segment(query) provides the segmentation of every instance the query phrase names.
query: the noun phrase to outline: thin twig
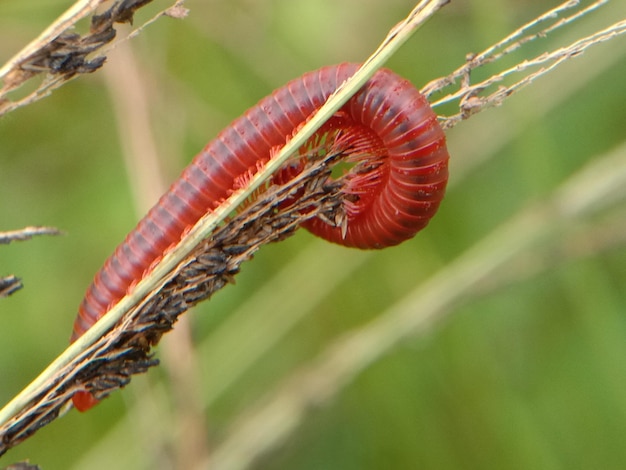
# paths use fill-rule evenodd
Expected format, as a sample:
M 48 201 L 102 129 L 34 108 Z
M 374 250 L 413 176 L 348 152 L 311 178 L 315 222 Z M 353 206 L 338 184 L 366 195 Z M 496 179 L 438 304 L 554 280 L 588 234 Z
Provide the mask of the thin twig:
M 616 23 L 603 30 L 597 32 L 576 41 L 568 46 L 557 49 L 551 52 L 543 53 L 532 59 L 526 60 L 486 79 L 479 83 L 467 86 L 461 90 L 445 97 L 432 104 L 433 107 L 455 100 L 459 100 L 460 112 L 449 116 L 440 116 L 443 128 L 448 129 L 470 116 L 488 108 L 502 105 L 504 100 L 531 83 L 538 78 L 553 70 L 562 63 L 581 54 L 590 47 L 609 40 L 626 33 L 626 20 Z M 538 70 L 523 77 L 513 84 L 499 88 L 487 96 L 478 96 L 479 93 L 501 82 L 507 77 L 546 64 Z
M 20 279 L 13 275 L 6 276 L 0 277 L 0 298 L 7 297 L 14 293 L 18 290 L 22 288 L 23 286 Z
M 53 227 L 33 226 L 32 226 L 17 230 L 0 232 L 0 244 L 8 244 L 15 241 L 25 241 L 30 239 L 35 236 L 46 235 L 60 235 L 62 232 Z M 22 288 L 23 286 L 20 279 L 14 275 L 0 276 L 0 298 L 7 297 Z
M 7 244 L 16 241 L 23 241 L 28 240 L 35 236 L 46 235 L 60 235 L 63 233 L 56 228 L 52 227 L 38 226 L 30 226 L 17 230 L 0 232 L 0 244 Z
M 491 63 L 517 48 L 522 44 L 529 42 L 539 37 L 545 37 L 548 33 L 564 25 L 563 20 L 558 20 L 559 16 L 570 9 L 580 5 L 580 0 L 569 0 L 548 11 L 517 29 L 499 41 L 477 54 L 472 54 L 467 62 L 446 76 L 432 80 L 421 89 L 422 93 L 428 97 L 455 83 L 459 79 L 467 76 L 473 70 L 486 64 Z M 554 19 L 555 23 L 534 34 L 528 33 L 531 29 L 548 21 L 553 21 Z M 502 50 L 506 52 L 497 52 Z M 603 2 L 606 0 L 599 0 Z
M 523 61 L 514 66 L 493 74 L 481 82 L 470 84 L 470 73 L 481 67 L 493 63 L 537 38 L 543 38 L 606 4 L 608 0 L 598 0 L 578 11 L 574 11 L 568 16 L 562 17 L 563 14 L 580 5 L 579 0 L 570 0 L 550 10 L 516 30 L 482 52 L 476 55 L 470 54 L 466 63 L 448 75 L 431 81 L 420 90 L 423 94 L 429 97 L 460 81 L 460 89 L 430 103 L 434 109 L 456 101 L 459 111 L 453 114 L 439 115 L 444 129 L 448 129 L 475 114 L 491 107 L 499 106 L 509 97 L 538 78 L 550 72 L 563 62 L 580 55 L 591 46 L 604 42 L 626 33 L 626 20 L 619 21 L 602 30 L 577 40 L 568 45 Z M 536 71 L 527 74 L 510 85 L 500 86 L 493 91 L 487 93 L 510 76 L 521 74 L 539 66 Z M 537 32 L 532 32 L 536 27 L 545 23 L 549 23 Z

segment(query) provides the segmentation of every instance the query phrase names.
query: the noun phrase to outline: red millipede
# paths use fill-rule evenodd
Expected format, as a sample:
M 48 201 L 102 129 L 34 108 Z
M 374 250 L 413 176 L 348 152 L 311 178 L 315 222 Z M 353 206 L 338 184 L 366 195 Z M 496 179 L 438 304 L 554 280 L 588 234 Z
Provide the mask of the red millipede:
M 382 68 L 325 124 L 324 129 L 340 129 L 344 139 L 371 142 L 371 152 L 356 159 L 371 159 L 368 172 L 348 173 L 344 189 L 347 220 L 343 227 L 332 226 L 319 218 L 310 219 L 304 226 L 311 232 L 331 242 L 363 249 L 376 249 L 398 244 L 412 237 L 425 226 L 437 210 L 443 197 L 448 175 L 445 136 L 429 103 L 411 83 L 388 70 Z M 228 197 L 237 182 L 269 159 L 272 149 L 284 145 L 288 137 L 317 110 L 336 89 L 358 69 L 359 64 L 340 64 L 304 74 L 269 95 L 235 121 L 206 146 L 110 257 L 96 275 L 81 304 L 70 341 L 77 339 L 126 294 L 133 284 L 144 276 L 167 248 L 179 242 L 183 232 Z M 77 391 L 73 397 L 74 404 L 81 412 L 90 408 L 98 401 L 87 391 Z

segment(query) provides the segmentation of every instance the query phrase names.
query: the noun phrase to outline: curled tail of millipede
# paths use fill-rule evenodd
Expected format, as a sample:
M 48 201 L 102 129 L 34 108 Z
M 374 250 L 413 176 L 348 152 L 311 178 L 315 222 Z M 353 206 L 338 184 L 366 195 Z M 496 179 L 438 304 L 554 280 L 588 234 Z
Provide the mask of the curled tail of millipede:
M 383 68 L 321 128 L 318 134 L 337 130 L 346 144 L 352 143 L 360 150 L 349 158 L 353 166 L 344 177 L 345 219 L 340 226 L 334 226 L 319 218 L 310 219 L 304 226 L 313 233 L 331 242 L 363 249 L 375 249 L 398 244 L 412 237 L 427 224 L 438 208 L 446 189 L 448 157 L 444 133 L 426 99 L 406 80 Z M 282 146 L 295 129 L 308 119 L 344 81 L 356 72 L 359 64 L 340 64 L 319 69 L 292 81 L 265 98 L 235 121 L 207 145 L 115 251 L 96 275 L 79 308 L 71 340 L 76 340 L 89 328 L 140 279 L 144 276 L 169 247 L 178 243 L 185 230 L 196 223 L 205 213 L 215 209 L 250 172 L 256 172 L 260 163 L 267 161 L 273 148 Z M 72 399 L 79 410 L 88 409 L 97 402 L 88 391 L 78 391 Z

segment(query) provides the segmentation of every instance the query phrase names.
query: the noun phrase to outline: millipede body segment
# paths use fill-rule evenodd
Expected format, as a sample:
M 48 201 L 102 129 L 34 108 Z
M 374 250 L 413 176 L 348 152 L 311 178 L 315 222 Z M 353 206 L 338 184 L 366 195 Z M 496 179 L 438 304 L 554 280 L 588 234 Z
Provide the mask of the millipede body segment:
M 332 225 L 320 218 L 311 219 L 303 225 L 311 232 L 331 242 L 363 249 L 376 249 L 398 244 L 412 237 L 427 224 L 437 210 L 443 197 L 448 175 L 448 155 L 443 131 L 427 101 L 411 83 L 388 70 L 382 68 L 317 133 L 329 136 L 328 145 L 341 138 L 352 167 L 344 177 L 345 217 L 342 225 Z M 208 212 L 219 206 L 248 175 L 255 173 L 271 156 L 326 100 L 342 83 L 357 71 L 359 64 L 341 64 L 318 69 L 292 81 L 265 98 L 226 128 L 202 150 L 136 227 L 116 249 L 96 275 L 80 306 L 71 339 L 76 340 L 133 287 L 163 255 L 166 250 L 179 242 L 184 232 Z M 73 397 L 74 405 L 82 412 L 98 402 L 88 391 L 78 391 Z M 357 150 L 350 156 L 350 147 Z

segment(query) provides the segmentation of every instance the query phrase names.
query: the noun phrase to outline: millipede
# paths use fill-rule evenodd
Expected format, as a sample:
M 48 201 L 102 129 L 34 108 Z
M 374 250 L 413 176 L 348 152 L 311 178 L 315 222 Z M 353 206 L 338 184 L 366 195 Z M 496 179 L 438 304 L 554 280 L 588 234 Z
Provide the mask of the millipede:
M 340 224 L 332 224 L 325 218 L 312 218 L 302 225 L 312 233 L 331 242 L 361 249 L 378 249 L 398 244 L 412 237 L 426 225 L 436 212 L 444 195 L 448 174 L 448 154 L 444 133 L 426 98 L 408 81 L 386 69 L 381 69 L 316 133 L 317 140 L 323 142 L 322 136 L 341 136 L 342 142 L 358 142 L 359 151 L 345 157 L 353 165 L 345 172 L 342 192 L 345 220 Z M 307 73 L 273 92 L 234 121 L 200 152 L 156 204 L 119 245 L 97 273 L 80 306 L 70 341 L 75 341 L 146 275 L 167 249 L 179 242 L 185 231 L 208 212 L 216 209 L 248 175 L 257 171 L 271 156 L 326 100 L 342 83 L 357 71 L 359 64 L 344 63 Z M 72 396 L 74 406 L 82 412 L 90 408 L 98 401 L 88 390 L 79 390 Z M 278 174 L 277 179 L 297 172 L 297 167 Z

